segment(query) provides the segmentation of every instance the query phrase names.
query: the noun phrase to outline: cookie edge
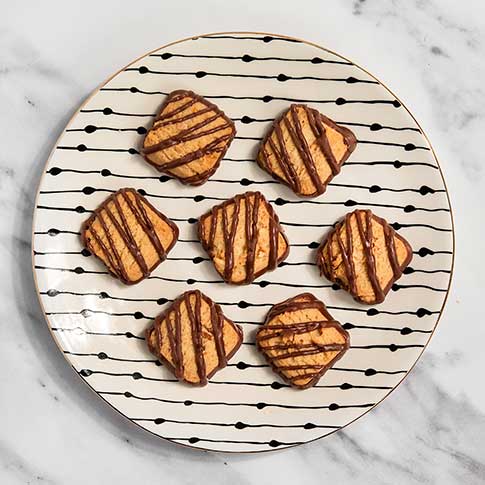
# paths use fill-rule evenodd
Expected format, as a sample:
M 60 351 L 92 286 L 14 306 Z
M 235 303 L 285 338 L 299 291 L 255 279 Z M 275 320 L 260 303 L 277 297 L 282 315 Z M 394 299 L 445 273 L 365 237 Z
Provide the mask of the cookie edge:
M 158 172 L 163 173 L 179 181 L 185 185 L 194 186 L 194 187 L 202 185 L 217 171 L 223 158 L 233 141 L 237 131 L 234 121 L 225 114 L 219 107 L 202 96 L 190 90 L 179 89 L 169 93 L 163 102 L 158 112 L 157 117 L 162 113 L 166 106 L 170 103 L 172 98 L 179 94 L 183 94 L 197 100 L 223 117 L 229 124 L 232 129 L 231 137 L 227 142 L 225 148 L 221 152 L 213 167 L 205 173 L 206 175 L 195 183 L 190 183 L 168 171 L 163 170 L 160 166 L 150 160 L 144 152 L 144 143 L 149 132 L 153 129 L 153 126 L 156 122 L 156 118 L 143 139 L 140 152 L 146 162 L 155 168 Z
M 322 264 L 324 258 L 322 256 L 324 247 L 337 229 L 340 229 L 345 220 L 345 216 L 344 216 L 323 240 L 317 250 L 316 258 L 316 262 L 321 274 L 322 274 L 330 281 L 334 283 L 339 284 L 331 278 L 327 272 L 324 264 Z M 387 225 L 392 230 L 391 234 L 401 240 L 407 251 L 407 257 L 401 265 L 402 271 L 409 265 L 413 258 L 413 249 L 409 242 L 402 236 L 383 218 L 376 215 L 369 209 L 367 209 L 371 212 L 372 218 L 382 225 Z M 365 305 L 374 305 L 382 303 L 386 300 L 388 294 L 394 283 L 400 279 L 403 275 L 403 273 L 397 278 L 391 279 L 388 285 L 384 288 L 382 290 L 384 296 L 382 300 L 375 299 L 371 302 L 363 301 L 359 296 L 352 293 L 347 289 L 341 288 L 352 296 L 354 300 Z M 365 209 L 356 209 L 350 213 L 352 214 L 358 211 L 364 211 Z
M 206 375 L 206 381 L 190 382 L 183 378 L 178 380 L 175 374 L 175 370 L 172 364 L 162 355 L 155 350 L 150 343 L 150 336 L 152 331 L 156 330 L 156 326 L 159 326 L 166 317 L 173 306 L 179 303 L 185 298 L 186 294 L 191 294 L 199 291 L 203 299 L 210 305 L 214 305 L 216 309 L 220 309 L 225 321 L 229 322 L 235 329 L 239 337 L 238 341 L 231 351 L 226 356 L 226 360 L 229 361 L 237 352 L 241 346 L 243 341 L 243 332 L 242 327 L 226 316 L 219 305 L 200 290 L 188 290 L 175 299 L 168 308 L 163 311 L 155 318 L 153 322 L 145 331 L 145 338 L 148 349 L 152 355 L 153 355 L 171 372 L 178 382 L 182 382 L 194 387 L 205 387 L 210 379 L 219 371 L 225 368 L 227 364 L 221 367 L 219 365 L 215 367 L 213 371 Z
M 270 203 L 262 193 L 258 191 L 249 191 L 242 194 L 237 194 L 219 204 L 215 205 L 199 217 L 197 225 L 197 233 L 199 241 L 209 257 L 215 270 L 221 277 L 225 283 L 237 286 L 243 286 L 252 284 L 260 276 L 268 272 L 275 271 L 280 263 L 284 261 L 288 257 L 290 249 L 290 244 L 287 235 L 286 235 L 276 212 Z M 250 281 L 246 282 L 233 282 L 235 281 L 225 279 L 224 275 L 220 273 L 215 266 L 206 241 L 203 237 L 203 227 L 205 219 L 209 217 L 213 217 L 213 210 L 233 201 L 237 195 L 248 196 L 254 195 L 260 193 L 260 200 L 264 202 L 269 214 L 274 220 L 278 228 L 278 233 L 282 235 L 286 245 L 285 252 L 277 260 L 275 269 L 271 270 L 267 267 L 255 273 Z
M 89 218 L 82 223 L 81 228 L 81 244 L 106 267 L 110 275 L 119 281 L 128 286 L 136 284 L 149 277 L 154 270 L 167 258 L 168 254 L 175 245 L 178 240 L 179 234 L 179 228 L 173 221 L 157 209 L 142 195 L 135 189 L 128 187 L 119 189 L 103 201 L 93 212 Z M 90 226 L 98 215 L 98 213 L 102 208 L 116 197 L 124 191 L 131 192 L 138 198 L 142 199 L 143 203 L 147 205 L 152 210 L 170 227 L 173 232 L 173 238 L 171 243 L 165 250 L 165 257 L 158 260 L 149 270 L 149 274 L 140 278 L 136 281 L 126 280 L 114 274 L 100 257 L 95 253 L 90 251 L 87 244 L 86 233 Z
M 263 324 L 258 330 L 256 337 L 256 346 L 258 350 L 264 357 L 270 366 L 272 370 L 294 389 L 304 390 L 315 386 L 327 371 L 339 360 L 343 357 L 350 347 L 350 335 L 342 325 L 330 315 L 324 303 L 309 292 L 305 292 L 275 304 L 271 307 L 266 316 Z M 269 358 L 267 354 L 260 345 L 258 336 L 263 329 L 269 327 L 269 323 L 274 316 L 273 312 L 280 306 L 302 297 L 308 297 L 316 304 L 318 308 L 325 317 L 331 320 L 335 320 L 335 322 L 329 322 L 328 326 L 336 328 L 345 339 L 344 347 L 327 365 L 323 366 L 322 370 L 305 385 L 296 385 L 286 376 L 279 370 L 278 366 L 273 363 Z
M 315 197 L 319 196 L 325 193 L 329 183 L 340 173 L 340 169 L 355 149 L 358 143 L 356 136 L 350 129 L 339 125 L 316 109 L 302 103 L 292 103 L 284 112 L 274 119 L 268 131 L 260 143 L 256 159 L 258 165 L 275 180 L 288 187 L 292 192 L 298 196 L 306 198 Z M 263 163 L 261 155 L 263 148 L 272 134 L 276 125 L 280 123 L 285 117 L 293 106 L 296 107 L 305 107 L 315 112 L 319 117 L 323 119 L 324 123 L 330 126 L 338 132 L 344 137 L 344 141 L 347 146 L 347 150 L 339 162 L 339 172 L 333 176 L 332 172 L 325 181 L 322 181 L 323 188 L 322 192 L 317 189 L 311 194 L 304 194 L 300 192 L 295 192 L 289 183 L 274 172 L 269 170 Z

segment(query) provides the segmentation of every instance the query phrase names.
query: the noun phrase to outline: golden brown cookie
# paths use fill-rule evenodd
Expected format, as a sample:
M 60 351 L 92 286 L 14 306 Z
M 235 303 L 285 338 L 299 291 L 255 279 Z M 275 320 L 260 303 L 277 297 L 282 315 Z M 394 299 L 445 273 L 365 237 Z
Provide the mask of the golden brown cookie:
M 223 315 L 221 308 L 199 290 L 184 292 L 164 313 L 157 317 L 154 323 L 146 332 L 146 339 L 150 352 L 166 364 L 179 380 L 195 385 L 203 386 L 219 370 L 226 366 L 229 359 L 236 353 L 242 342 L 242 332 L 241 328 Z
M 240 284 L 248 284 L 267 271 L 275 269 L 279 263 L 285 259 L 289 252 L 289 244 L 275 212 L 269 203 L 260 192 L 247 192 L 236 196 L 215 207 L 200 217 L 198 227 L 199 238 L 204 248 L 212 260 L 217 271 L 227 283 Z
M 349 292 L 357 301 L 367 304 L 374 304 L 382 302 L 394 282 L 402 275 L 403 271 L 412 259 L 412 249 L 408 242 L 400 235 L 383 219 L 375 215 L 369 210 L 357 210 L 346 215 L 321 245 L 317 254 L 317 262 L 322 274 Z
M 196 185 L 202 184 L 216 171 L 236 132 L 234 124 L 218 107 L 191 91 L 177 90 L 169 94 L 164 103 L 159 114 L 144 140 L 142 151 L 147 161 L 160 171 L 176 178 L 185 184 Z
M 165 259 L 167 254 L 173 247 L 178 237 L 178 227 L 169 219 L 152 206 L 149 202 L 134 189 L 124 187 L 104 201 L 84 223 L 81 232 L 82 241 L 84 246 L 104 263 L 111 274 L 126 284 L 134 284 L 145 278 Z
M 342 165 L 356 147 L 357 142 L 353 133 L 348 129 L 337 124 L 314 109 L 302 104 L 293 104 L 282 116 L 273 123 L 271 130 L 263 141 L 257 158 L 258 164 L 275 178 L 291 188 L 297 195 L 306 196 L 316 196 L 324 193 L 328 184 L 340 171 Z
M 304 389 L 314 386 L 325 372 L 338 360 L 343 356 L 349 346 L 349 334 L 329 314 L 324 304 L 309 293 L 303 293 L 273 306 L 267 315 L 265 323 L 259 330 L 256 337 L 256 342 L 259 349 L 265 356 L 275 372 L 279 374 L 294 387 Z

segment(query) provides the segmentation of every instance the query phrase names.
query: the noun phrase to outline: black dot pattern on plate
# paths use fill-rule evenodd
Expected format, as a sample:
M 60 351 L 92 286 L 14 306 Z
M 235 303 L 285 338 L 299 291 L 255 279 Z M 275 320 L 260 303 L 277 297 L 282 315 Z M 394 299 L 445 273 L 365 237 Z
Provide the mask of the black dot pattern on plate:
M 195 447 L 227 451 L 256 451 L 277 450 L 324 436 L 353 421 L 385 397 L 407 373 L 421 353 L 435 327 L 448 287 L 453 257 L 453 228 L 444 184 L 432 150 L 410 114 L 390 92 L 361 69 L 337 55 L 296 40 L 278 36 L 245 33 L 203 36 L 163 48 L 137 61 L 106 84 L 75 114 L 46 168 L 37 203 L 33 243 L 33 255 L 39 290 L 53 335 L 79 375 L 109 403 L 139 425 L 164 438 Z M 306 103 L 353 131 L 360 143 L 321 197 L 301 199 L 258 168 L 255 159 L 258 145 L 274 118 L 292 103 Z M 139 151 L 170 86 L 183 86 L 207 97 L 233 119 L 238 132 L 215 174 L 201 187 L 186 186 L 145 163 Z M 244 345 L 203 390 L 182 384 L 147 351 L 144 332 L 153 318 L 162 312 L 184 291 L 197 288 L 206 293 L 244 330 Z M 180 227 L 180 238 L 168 257 L 143 283 L 125 287 L 112 278 L 103 264 L 81 245 L 81 225 L 104 199 L 120 187 L 133 187 Z M 197 240 L 197 226 L 200 215 L 228 197 L 248 190 L 264 192 L 278 216 L 291 244 L 289 257 L 274 271 L 258 277 L 252 285 L 237 287 L 224 285 Z M 354 302 L 344 290 L 319 275 L 315 262 L 316 250 L 337 222 L 349 211 L 368 208 L 387 220 L 413 247 L 413 259 L 382 304 L 367 306 Z M 351 348 L 311 390 L 294 390 L 275 373 L 254 346 L 254 333 L 273 304 L 304 291 L 316 294 L 350 334 Z

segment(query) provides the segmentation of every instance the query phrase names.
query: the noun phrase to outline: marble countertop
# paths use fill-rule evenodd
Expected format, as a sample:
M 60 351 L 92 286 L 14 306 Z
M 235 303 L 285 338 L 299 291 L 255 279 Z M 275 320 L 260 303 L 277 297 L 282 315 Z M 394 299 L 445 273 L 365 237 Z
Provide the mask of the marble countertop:
M 111 1 L 10 3 L 3 6 L 0 21 L 0 136 L 2 147 L 0 158 L 0 261 L 2 267 L 0 345 L 0 484 L 168 483 L 199 483 L 201 476 L 215 484 L 318 483 L 331 480 L 335 483 L 383 484 L 440 483 L 483 483 L 485 479 L 485 393 L 481 371 L 485 366 L 485 353 L 481 348 L 485 333 L 480 305 L 485 278 L 479 251 L 485 239 L 481 201 L 485 190 L 485 162 L 476 141 L 483 137 L 485 96 L 485 6 L 481 0 L 408 0 L 360 0 L 341 2 L 304 1 L 227 2 L 212 0 L 173 3 L 146 0 L 138 5 Z M 31 226 L 34 198 L 44 163 L 61 130 L 80 104 L 98 84 L 122 66 L 148 50 L 171 41 L 199 33 L 229 30 L 253 30 L 286 34 L 308 39 L 345 55 L 380 78 L 401 98 L 420 122 L 434 146 L 446 178 L 454 211 L 457 247 L 452 288 L 442 320 L 426 352 L 405 382 L 368 416 L 326 439 L 287 451 L 257 455 L 228 455 L 197 452 L 165 443 L 127 422 L 99 400 L 72 372 L 50 336 L 35 295 L 30 258 Z

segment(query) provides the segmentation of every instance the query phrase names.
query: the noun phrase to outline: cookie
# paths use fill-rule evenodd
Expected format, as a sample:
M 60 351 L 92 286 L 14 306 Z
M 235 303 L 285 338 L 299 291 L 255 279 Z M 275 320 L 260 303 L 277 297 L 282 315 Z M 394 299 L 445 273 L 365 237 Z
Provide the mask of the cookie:
M 156 120 L 144 139 L 142 151 L 147 161 L 160 171 L 178 179 L 185 184 L 194 185 L 203 184 L 215 172 L 234 137 L 236 132 L 234 124 L 218 107 L 191 91 L 178 90 L 170 93 L 166 99 Z
M 337 124 L 314 109 L 302 104 L 292 104 L 288 110 L 278 119 L 274 122 L 271 130 L 263 141 L 257 159 L 258 164 L 275 178 L 291 188 L 299 196 L 316 196 L 324 193 L 328 184 L 340 171 L 342 165 L 356 147 L 357 142 L 353 133 L 348 129 Z
M 194 385 L 203 386 L 219 370 L 226 366 L 229 359 L 236 353 L 242 342 L 242 329 L 222 314 L 220 306 L 198 290 L 186 292 L 177 299 L 166 311 L 156 318 L 153 324 L 146 332 L 146 339 L 149 351 L 167 365 L 178 379 Z
M 349 346 L 349 335 L 338 322 L 333 319 L 322 302 L 309 293 L 303 293 L 273 306 L 267 315 L 265 323 L 259 330 L 256 337 L 257 348 L 263 353 L 275 372 L 282 376 L 290 385 L 297 388 L 304 389 L 314 386 L 328 369 L 343 356 Z
M 275 269 L 279 263 L 285 259 L 289 252 L 289 244 L 276 214 L 270 204 L 260 192 L 246 192 L 215 206 L 208 212 L 199 218 L 198 233 L 200 241 L 212 260 L 217 271 L 227 283 L 238 284 L 248 284 L 267 271 Z
M 369 210 L 357 210 L 346 215 L 321 245 L 317 254 L 317 263 L 322 274 L 349 292 L 357 301 L 367 304 L 374 304 L 382 302 L 395 281 L 400 277 L 412 258 L 412 249 L 409 243 L 400 235 L 383 219 L 375 215 Z
M 167 254 L 173 247 L 178 237 L 178 227 L 169 219 L 152 206 L 149 202 L 134 189 L 124 187 L 104 201 L 84 223 L 81 232 L 82 241 L 85 248 L 103 262 L 111 274 L 125 284 L 134 284 L 145 278 L 165 259 Z

